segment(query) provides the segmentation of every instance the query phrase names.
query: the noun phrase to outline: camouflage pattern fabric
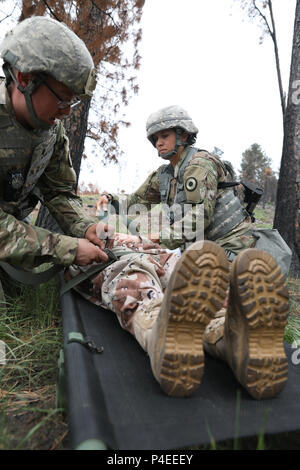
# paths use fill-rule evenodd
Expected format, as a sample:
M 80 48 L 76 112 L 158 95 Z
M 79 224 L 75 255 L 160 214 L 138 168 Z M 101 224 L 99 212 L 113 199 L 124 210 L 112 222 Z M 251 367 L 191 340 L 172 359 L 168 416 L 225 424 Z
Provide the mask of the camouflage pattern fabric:
M 218 158 L 204 151 L 196 153 L 192 158 L 186 167 L 184 173 L 184 188 L 192 177 L 196 182 L 195 189 L 191 191 L 186 191 L 186 195 L 187 203 L 191 204 L 192 206 L 189 216 L 192 221 L 192 229 L 196 231 L 197 218 L 199 215 L 199 205 L 202 206 L 204 214 L 204 235 L 206 230 L 212 222 L 217 199 L 221 197 L 225 190 L 217 188 L 218 183 L 226 180 L 226 171 L 224 166 Z M 136 192 L 127 196 L 125 200 L 128 209 L 133 206 L 141 204 L 145 206 L 147 210 L 151 210 L 155 204 L 160 204 L 161 200 L 159 181 L 159 174 L 165 166 L 161 166 L 149 176 Z M 252 235 L 248 233 L 251 228 L 251 223 L 250 218 L 246 218 L 233 229 L 222 237 L 214 241 L 225 249 L 237 253 L 246 248 L 252 247 L 256 240 Z M 190 241 L 184 238 L 178 238 L 178 234 L 171 225 L 168 232 L 160 235 L 160 243 L 164 246 L 170 249 L 175 249 Z M 178 163 L 174 170 L 174 178 L 176 178 L 178 169 L 183 162 L 188 152 L 188 147 L 182 153 Z M 174 190 L 169 193 L 168 205 L 171 206 L 174 202 L 175 192 Z M 118 196 L 113 194 L 112 204 L 118 213 Z
M 97 305 L 115 312 L 122 328 L 134 335 L 133 326 L 133 320 L 137 310 L 141 313 L 141 311 L 146 312 L 150 305 L 154 303 L 160 304 L 163 298 L 163 293 L 166 287 L 172 271 L 179 257 L 177 253 L 169 253 L 162 249 L 158 245 L 151 242 L 147 243 L 137 243 L 133 244 L 129 247 L 115 242 L 113 250 L 125 254 L 120 256 L 120 259 L 95 276 L 92 280 L 88 279 L 80 284 L 75 288 L 84 298 Z M 90 268 L 73 265 L 66 270 L 65 275 L 66 279 L 68 280 Z
M 48 131 L 27 131 L 16 121 L 12 112 L 9 98 L 2 83 L 0 87 L 0 235 L 0 260 L 25 268 L 31 268 L 47 262 L 68 266 L 74 261 L 77 249 L 77 237 L 84 237 L 87 228 L 92 224 L 98 222 L 96 218 L 88 217 L 82 207 L 81 200 L 75 194 L 73 189 L 76 178 L 70 159 L 68 141 L 61 122 Z M 54 234 L 44 229 L 29 225 L 21 221 L 25 217 L 32 211 L 38 200 L 36 196 L 42 199 L 67 235 Z M 4 195 L 8 175 L 17 170 L 22 175 L 23 183 L 20 189 L 15 191 L 13 196 L 16 200 L 5 200 Z M 33 155 L 35 164 L 27 165 L 32 161 Z

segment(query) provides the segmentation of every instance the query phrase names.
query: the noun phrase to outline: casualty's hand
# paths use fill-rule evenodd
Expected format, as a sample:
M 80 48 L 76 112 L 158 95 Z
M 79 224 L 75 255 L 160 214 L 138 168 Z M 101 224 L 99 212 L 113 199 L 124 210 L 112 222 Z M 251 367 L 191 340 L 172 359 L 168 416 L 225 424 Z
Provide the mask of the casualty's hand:
M 160 234 L 158 233 L 149 233 L 146 237 L 154 243 L 159 243 L 160 241 Z
M 91 242 L 85 238 L 78 238 L 78 245 L 74 263 L 80 266 L 85 266 L 94 262 L 99 262 L 99 263 L 107 261 L 108 257 L 106 253 L 98 246 Z
M 113 227 L 105 223 L 99 222 L 99 223 L 91 225 L 87 230 L 85 234 L 85 238 L 91 242 L 98 246 L 103 250 L 106 247 L 110 249 L 113 247 L 114 240 L 115 236 L 115 231 Z
M 118 244 L 126 244 L 124 245 L 131 244 L 140 243 L 141 241 L 141 240 L 138 236 L 125 234 L 126 233 L 116 233 L 115 238 L 115 239 Z

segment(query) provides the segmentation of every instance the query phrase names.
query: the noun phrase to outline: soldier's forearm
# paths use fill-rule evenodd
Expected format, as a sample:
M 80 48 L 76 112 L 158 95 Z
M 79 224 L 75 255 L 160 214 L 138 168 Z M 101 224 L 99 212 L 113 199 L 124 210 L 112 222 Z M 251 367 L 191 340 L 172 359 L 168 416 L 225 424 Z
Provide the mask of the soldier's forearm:
M 75 237 L 84 238 L 86 230 L 89 226 L 98 222 L 98 218 L 94 217 L 88 216 L 82 205 L 81 199 L 61 194 L 45 203 L 49 210 L 66 234 Z
M 27 223 L 19 221 L 12 216 L 1 211 L 0 226 L 0 260 L 25 268 L 32 268 L 44 263 L 49 262 L 66 266 L 72 264 L 75 258 L 78 243 L 77 239 L 63 235 L 52 233 L 45 229 L 27 224 Z

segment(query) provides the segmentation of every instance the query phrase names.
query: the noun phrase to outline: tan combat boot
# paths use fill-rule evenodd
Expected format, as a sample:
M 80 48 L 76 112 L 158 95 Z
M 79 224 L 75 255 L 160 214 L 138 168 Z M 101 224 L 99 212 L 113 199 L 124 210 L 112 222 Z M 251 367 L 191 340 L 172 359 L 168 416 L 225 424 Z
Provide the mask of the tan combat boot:
M 207 328 L 205 334 L 205 350 L 215 356 L 227 361 L 234 373 L 237 379 L 254 398 L 261 399 L 274 397 L 282 390 L 287 381 L 287 360 L 283 343 L 283 338 L 289 310 L 288 291 L 281 271 L 272 256 L 265 252 L 255 249 L 247 249 L 237 256 L 232 265 L 228 306 L 224 326 L 222 321 L 213 321 Z
M 153 374 L 167 395 L 179 397 L 188 396 L 195 391 L 201 382 L 204 367 L 203 334 L 206 326 L 223 305 L 229 280 L 228 261 L 224 251 L 219 246 L 212 242 L 204 241 L 194 243 L 185 251 L 177 262 L 173 271 L 156 321 L 151 332 L 147 349 L 150 358 Z

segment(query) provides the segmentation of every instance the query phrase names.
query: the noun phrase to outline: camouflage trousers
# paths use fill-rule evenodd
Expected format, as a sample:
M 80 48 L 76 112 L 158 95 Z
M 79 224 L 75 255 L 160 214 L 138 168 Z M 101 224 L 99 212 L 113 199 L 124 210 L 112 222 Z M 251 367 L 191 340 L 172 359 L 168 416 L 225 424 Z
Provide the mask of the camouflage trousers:
M 146 340 L 139 333 L 140 328 L 137 324 L 137 316 L 150 320 L 145 323 L 146 330 L 151 329 L 159 312 L 159 307 L 162 303 L 164 292 L 173 269 L 180 255 L 176 253 L 171 253 L 157 245 L 152 243 L 140 243 L 129 246 L 115 244 L 112 251 L 118 254 L 119 260 L 106 268 L 92 279 L 82 282 L 75 288 L 84 298 L 97 305 L 115 312 L 122 328 L 134 335 L 142 347 L 146 350 Z M 72 266 L 65 273 L 66 280 L 74 277 L 87 268 Z
M 147 342 L 153 326 L 159 313 L 164 293 L 174 267 L 180 255 L 175 252 L 171 252 L 152 242 L 131 244 L 130 246 L 115 243 L 112 251 L 118 254 L 119 259 L 93 278 L 82 282 L 74 289 L 90 302 L 116 313 L 117 317 L 122 328 L 133 334 L 143 349 L 147 350 Z M 247 235 L 243 237 L 235 237 L 239 240 L 233 245 L 236 252 L 242 251 L 253 244 L 254 237 Z M 84 268 L 73 265 L 65 273 L 66 280 L 76 277 L 80 272 L 88 270 L 90 266 Z M 216 317 L 223 317 L 226 313 L 226 308 L 222 308 Z M 233 249 L 232 238 L 230 246 L 227 242 L 226 247 Z

